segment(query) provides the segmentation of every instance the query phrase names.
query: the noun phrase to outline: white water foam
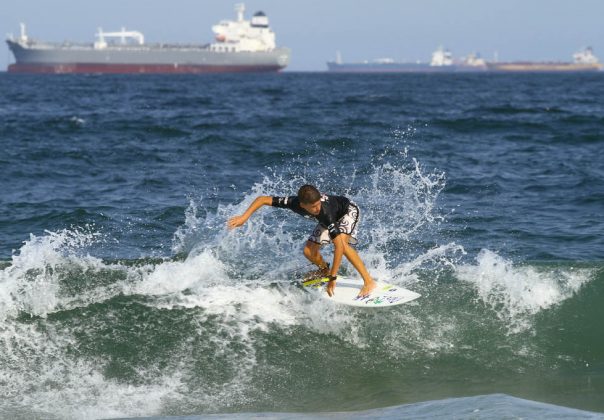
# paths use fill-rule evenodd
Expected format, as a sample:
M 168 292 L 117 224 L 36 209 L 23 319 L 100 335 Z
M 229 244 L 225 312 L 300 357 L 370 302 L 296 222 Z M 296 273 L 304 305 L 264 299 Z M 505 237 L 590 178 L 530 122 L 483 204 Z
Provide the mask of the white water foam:
M 13 258 L 12 264 L 1 271 L 3 324 L 0 330 L 1 365 L 0 374 L 0 392 L 5 398 L 0 405 L 0 412 L 24 416 L 51 418 L 96 418 L 112 416 L 135 416 L 160 412 L 161 408 L 193 396 L 197 405 L 203 401 L 207 407 L 224 406 L 223 395 L 228 395 L 231 401 L 244 397 L 245 390 L 252 386 L 248 373 L 256 366 L 253 331 L 267 331 L 277 324 L 281 328 L 308 322 L 324 330 L 319 315 L 334 309 L 310 311 L 307 315 L 304 308 L 312 303 L 301 290 L 291 290 L 289 285 L 268 287 L 269 282 L 230 277 L 225 266 L 211 249 L 205 249 L 180 261 L 171 261 L 135 266 L 108 264 L 82 253 L 78 248 L 90 245 L 98 235 L 74 231 L 61 231 L 30 239 Z M 104 376 L 106 361 L 77 357 L 76 331 L 68 327 L 60 329 L 43 319 L 54 313 L 103 302 L 118 295 L 137 295 L 152 298 L 146 304 L 159 309 L 199 308 L 198 321 L 201 325 L 211 317 L 218 317 L 219 329 L 213 339 L 232 365 L 241 365 L 237 378 L 206 394 L 189 396 L 178 391 L 184 386 L 178 378 L 190 368 L 185 365 L 171 374 L 159 374 L 153 370 L 138 373 L 150 382 L 136 385 L 120 383 Z M 76 269 L 86 274 L 103 270 L 123 273 L 120 280 L 110 286 L 86 288 L 77 299 L 64 293 L 61 282 L 65 269 L 69 271 Z M 24 324 L 18 318 L 21 313 L 42 318 L 38 323 Z M 233 342 L 238 342 L 242 349 L 228 357 Z
M 476 258 L 477 265 L 462 265 L 457 267 L 456 274 L 459 279 L 473 285 L 481 301 L 492 309 L 502 321 L 509 326 L 510 332 L 516 333 L 532 328 L 532 316 L 542 311 L 560 303 L 571 297 L 586 283 L 592 278 L 593 272 L 587 269 L 541 270 L 531 266 L 516 266 L 510 261 L 489 250 L 482 250 Z
M 73 297 L 63 295 L 60 286 L 62 265 L 77 266 L 84 270 L 110 270 L 124 272 L 123 279 L 111 286 L 90 288 L 79 305 L 99 303 L 119 294 L 150 297 L 145 304 L 160 309 L 198 308 L 199 325 L 211 318 L 219 320 L 219 327 L 215 339 L 221 352 L 228 354 L 230 343 L 237 342 L 242 349 L 226 359 L 242 366 L 238 377 L 224 384 L 218 393 L 215 388 L 203 395 L 197 392 L 194 397 L 209 407 L 222 408 L 221 395 L 227 394 L 233 399 L 245 399 L 257 361 L 254 333 L 301 326 L 320 334 L 334 335 L 360 349 L 370 348 L 375 344 L 371 330 L 379 325 L 386 326 L 386 332 L 380 340 L 382 351 L 390 347 L 392 360 L 406 360 L 418 351 L 427 355 L 447 353 L 459 344 L 455 331 L 458 326 L 444 314 L 428 314 L 428 318 L 421 319 L 406 311 L 370 316 L 346 309 L 317 300 L 290 285 L 285 274 L 272 278 L 246 278 L 240 274 L 233 276 L 231 267 L 219 257 L 224 248 L 202 247 L 182 261 L 167 261 L 136 266 L 109 264 L 78 252 L 78 247 L 86 247 L 97 236 L 89 233 L 64 231 L 39 238 L 32 237 L 14 257 L 11 265 L 2 271 L 2 283 L 6 290 L 23 290 L 28 282 L 42 285 L 43 293 L 4 293 L 3 300 L 4 324 L 0 331 L 4 368 L 0 369 L 0 386 L 13 405 L 0 406 L 5 413 L 16 405 L 36 417 L 87 418 L 148 415 L 161 412 L 168 405 L 182 403 L 193 396 L 180 392 L 186 387 L 181 377 L 189 368 L 185 363 L 169 374 L 152 371 L 139 373 L 149 381 L 143 384 L 125 384 L 104 377 L 104 361 L 73 357 L 71 349 L 77 348 L 77 341 L 72 330 L 60 330 L 44 320 L 43 329 L 16 321 L 14 317 L 21 311 L 44 317 L 75 305 Z M 454 264 L 456 256 L 464 251 L 459 245 L 447 244 L 430 250 L 411 261 L 388 270 L 391 275 L 406 283 L 417 268 L 435 263 L 448 268 L 455 267 L 457 277 L 475 287 L 481 300 L 492 308 L 516 332 L 530 326 L 529 316 L 569 298 L 590 278 L 584 271 L 541 272 L 532 267 L 519 267 L 489 251 L 483 251 L 477 259 L 477 265 Z M 266 225 L 254 224 L 248 234 L 271 237 Z M 250 245 L 244 234 L 232 243 L 247 249 Z M 226 242 L 239 235 L 223 233 Z M 35 355 L 32 360 L 22 356 Z M 274 278 L 284 280 L 280 285 Z
M 56 310 L 60 305 L 58 294 L 61 269 L 71 265 L 89 268 L 102 266 L 101 260 L 82 253 L 82 249 L 100 239 L 101 235 L 92 231 L 92 226 L 77 230 L 62 230 L 58 232 L 46 232 L 46 235 L 38 237 L 30 234 L 30 239 L 25 241 L 18 254 L 13 255 L 11 264 L 0 272 L 0 322 L 8 317 L 14 317 L 21 311 L 37 316 L 44 316 Z

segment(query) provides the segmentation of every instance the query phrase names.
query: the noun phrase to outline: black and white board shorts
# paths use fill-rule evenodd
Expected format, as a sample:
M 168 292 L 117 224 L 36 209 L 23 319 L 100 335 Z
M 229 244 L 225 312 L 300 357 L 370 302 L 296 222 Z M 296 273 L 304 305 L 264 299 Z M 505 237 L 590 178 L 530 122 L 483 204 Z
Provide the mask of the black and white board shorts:
M 360 218 L 360 211 L 356 204 L 350 202 L 347 213 L 336 222 L 335 222 L 337 230 L 341 233 L 349 235 L 349 245 L 355 245 L 358 243 L 357 236 L 357 229 Z M 308 241 L 316 243 L 323 246 L 332 242 L 330 237 L 328 228 L 324 227 L 319 224 L 317 225 L 308 239 Z

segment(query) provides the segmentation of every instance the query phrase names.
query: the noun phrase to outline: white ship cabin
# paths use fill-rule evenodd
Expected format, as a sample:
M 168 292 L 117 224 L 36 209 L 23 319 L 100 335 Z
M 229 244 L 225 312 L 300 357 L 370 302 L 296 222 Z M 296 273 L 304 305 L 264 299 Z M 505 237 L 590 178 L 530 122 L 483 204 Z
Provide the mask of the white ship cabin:
M 141 32 L 135 31 L 128 31 L 124 28 L 116 32 L 103 32 L 102 28 L 99 28 L 97 34 L 95 34 L 96 40 L 94 43 L 94 49 L 105 49 L 110 45 L 114 46 L 118 45 L 144 45 L 144 36 Z M 107 42 L 108 39 L 114 41 Z
M 582 50 L 577 52 L 573 55 L 574 63 L 579 64 L 595 64 L 599 63 L 598 58 L 593 54 L 593 50 L 590 46 Z
M 12 34 L 8 34 L 7 37 L 8 40 L 19 44 L 24 47 L 25 47 L 34 42 L 28 36 L 26 32 L 26 26 L 24 23 L 20 23 L 20 36 L 16 38 Z
M 244 14 L 245 8 L 244 4 L 238 4 L 234 7 L 237 14 L 237 21 L 224 20 L 212 27 L 215 37 L 215 43 L 211 44 L 210 49 L 217 52 L 251 52 L 270 51 L 276 48 L 275 34 L 269 27 L 269 21 L 267 16 L 261 11 L 256 13 L 250 21 L 244 19 Z
M 467 66 L 476 67 L 485 67 L 486 65 L 486 60 L 478 53 L 471 53 L 464 59 L 463 60 L 463 65 Z
M 394 59 L 390 58 L 378 58 L 371 61 L 375 64 L 392 64 L 395 62 Z
M 452 54 L 449 50 L 444 48 L 441 45 L 437 50 L 432 53 L 432 57 L 430 65 L 436 67 L 449 66 L 453 65 L 453 61 Z

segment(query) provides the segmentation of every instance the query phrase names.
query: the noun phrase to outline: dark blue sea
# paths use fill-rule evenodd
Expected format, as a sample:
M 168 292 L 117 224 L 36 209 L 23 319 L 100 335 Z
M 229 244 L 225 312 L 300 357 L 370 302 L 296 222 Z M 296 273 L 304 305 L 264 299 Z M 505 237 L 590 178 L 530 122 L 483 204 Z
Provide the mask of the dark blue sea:
M 604 417 L 604 396 L 604 74 L 473 74 L 351 75 L 315 73 L 286 73 L 269 75 L 142 76 L 0 75 L 0 418 L 79 419 L 250 413 L 265 416 L 329 413 L 334 416 L 500 418 L 510 415 L 533 418 Z M 301 250 L 314 224 L 286 210 L 263 207 L 241 228 L 228 232 L 225 220 L 244 211 L 257 195 L 292 195 L 304 183 L 315 184 L 323 192 L 351 197 L 361 209 L 358 251 L 374 277 L 417 291 L 423 297 L 409 304 L 378 310 L 351 308 L 316 299 L 295 284 L 301 273 L 311 268 Z M 355 274 L 352 266 L 344 262 L 341 273 Z

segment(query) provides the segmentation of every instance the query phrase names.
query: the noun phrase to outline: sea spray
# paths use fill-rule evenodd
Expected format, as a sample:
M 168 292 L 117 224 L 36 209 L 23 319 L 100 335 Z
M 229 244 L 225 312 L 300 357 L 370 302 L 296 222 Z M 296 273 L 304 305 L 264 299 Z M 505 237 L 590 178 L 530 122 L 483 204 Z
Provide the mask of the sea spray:
M 409 157 L 409 151 L 403 140 L 415 132 L 408 130 L 393 139 L 391 144 L 363 165 L 341 166 L 330 163 L 336 153 L 326 154 L 316 163 L 308 159 L 310 153 L 293 158 L 282 167 L 269 169 L 260 182 L 255 183 L 239 203 L 220 204 L 215 215 L 204 209 L 203 199 L 190 199 L 185 223 L 175 234 L 173 250 L 189 249 L 193 254 L 211 247 L 216 253 L 217 257 L 227 264 L 232 275 L 239 277 L 266 277 L 266 267 L 258 262 L 269 262 L 273 276 L 282 276 L 294 270 L 306 261 L 301 255 L 301 248 L 313 227 L 312 223 L 283 211 L 263 209 L 255 213 L 246 224 L 231 234 L 227 233 L 224 224 L 229 217 L 243 213 L 258 195 L 293 195 L 304 183 L 313 183 L 326 193 L 347 195 L 361 207 L 359 238 L 361 242 L 359 249 L 368 266 L 377 272 L 379 276 L 386 278 L 395 267 L 423 254 L 426 246 L 421 237 L 437 237 L 438 224 L 445 220 L 436 202 L 445 184 L 444 172 L 426 171 L 415 158 Z M 205 218 L 197 217 L 198 210 L 205 214 Z M 442 246 L 433 242 L 429 246 L 436 247 Z M 351 269 L 344 263 L 344 270 Z
M 69 230 L 65 229 L 58 232 L 46 232 L 46 235 L 39 237 L 32 234 L 29 240 L 25 241 L 19 252 L 13 255 L 10 265 L 0 271 L 0 283 L 2 290 L 0 297 L 0 320 L 9 316 L 15 316 L 21 311 L 33 315 L 44 316 L 57 309 L 58 301 L 58 295 L 62 274 L 66 267 L 75 265 L 98 266 L 100 260 L 82 252 L 85 248 L 99 239 L 101 235 L 93 230 L 93 226 L 87 226 L 82 229 Z
M 572 297 L 586 283 L 593 278 L 593 271 L 588 269 L 568 269 L 544 270 L 525 265 L 515 266 L 512 262 L 489 250 L 482 250 L 476 258 L 476 265 L 470 264 L 459 265 L 456 270 L 456 277 L 474 286 L 480 302 L 490 307 L 499 318 L 509 326 L 510 332 L 515 333 L 531 328 L 534 315 Z

